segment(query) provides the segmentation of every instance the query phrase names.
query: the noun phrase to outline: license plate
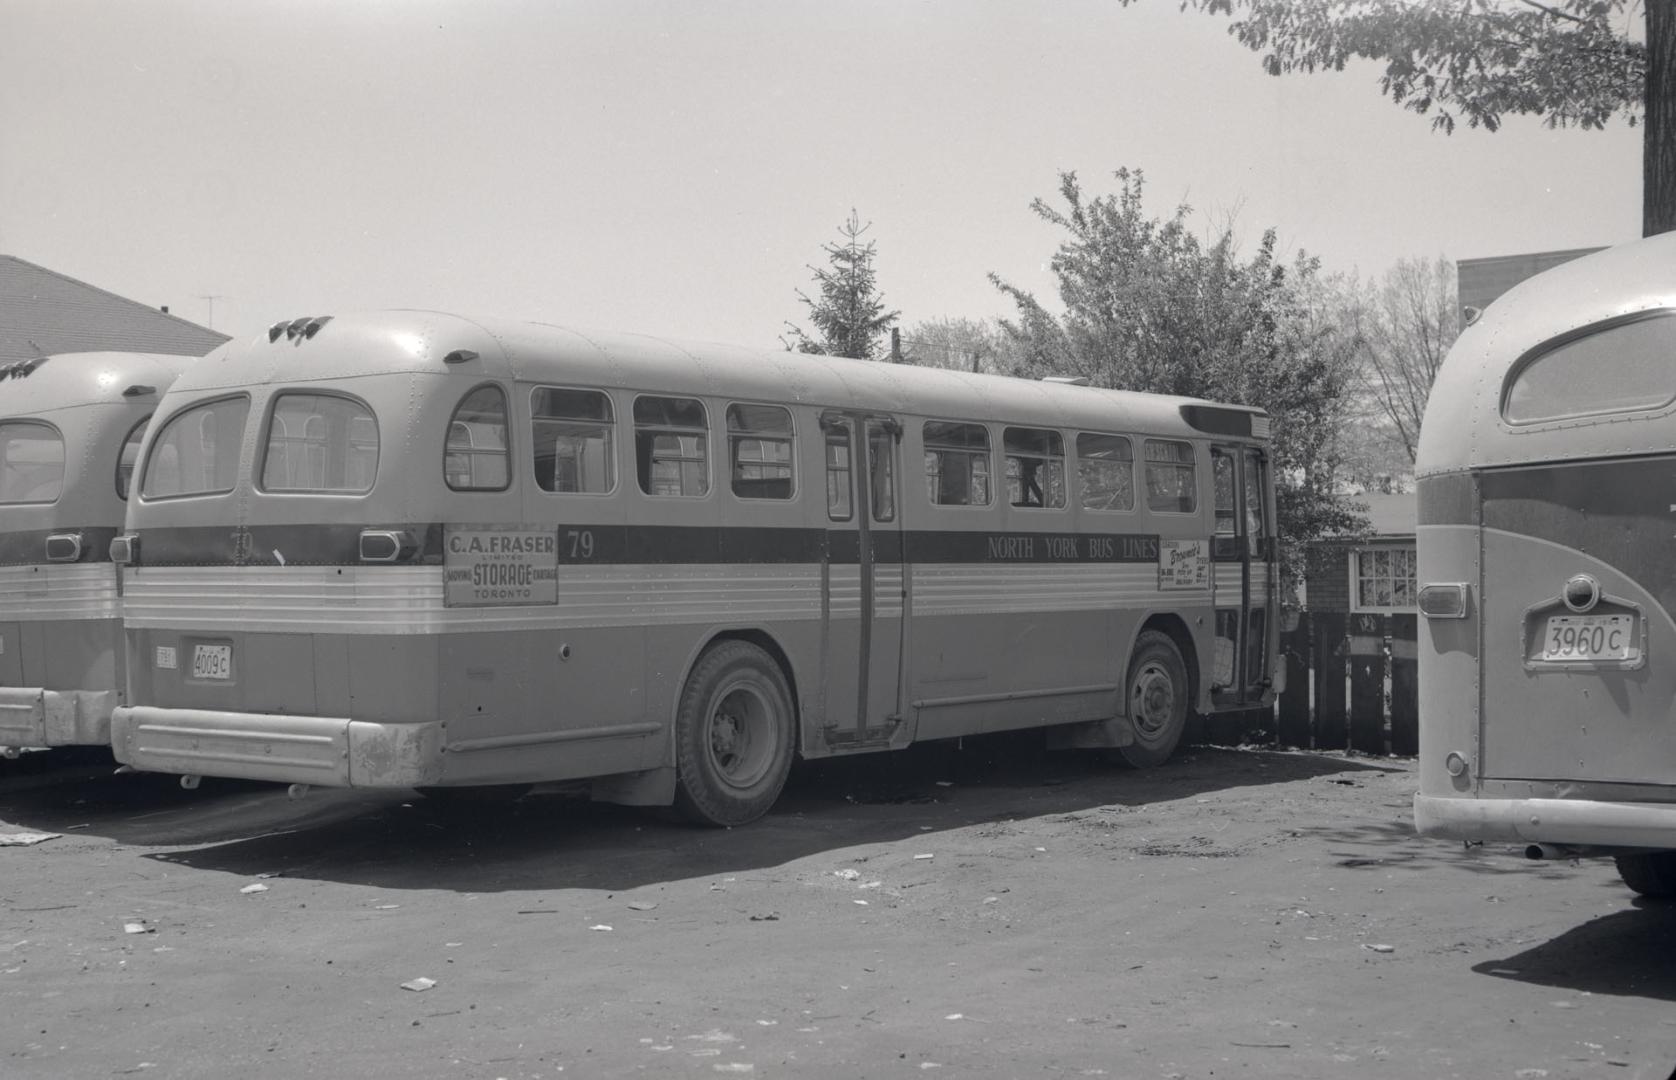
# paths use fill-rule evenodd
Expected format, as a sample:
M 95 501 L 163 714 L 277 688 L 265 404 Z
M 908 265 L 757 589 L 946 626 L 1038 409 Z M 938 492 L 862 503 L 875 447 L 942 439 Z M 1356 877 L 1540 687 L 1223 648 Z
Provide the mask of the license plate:
M 1613 661 L 1630 659 L 1637 649 L 1634 633 L 1634 616 L 1627 614 L 1604 614 L 1600 615 L 1551 615 L 1547 617 L 1541 649 L 1540 659 L 1550 661 Z
M 192 661 L 192 677 L 201 679 L 230 680 L 232 645 L 214 645 L 198 644 L 194 646 Z

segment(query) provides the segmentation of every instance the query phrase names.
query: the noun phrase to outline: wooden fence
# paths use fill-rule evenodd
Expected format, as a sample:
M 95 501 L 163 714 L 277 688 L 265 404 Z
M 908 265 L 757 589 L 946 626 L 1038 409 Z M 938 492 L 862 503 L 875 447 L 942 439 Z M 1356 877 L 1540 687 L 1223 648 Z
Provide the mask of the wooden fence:
M 1306 611 L 1295 628 L 1280 637 L 1281 663 L 1286 664 L 1286 688 L 1273 709 L 1206 717 L 1200 738 L 1216 744 L 1255 744 L 1330 750 L 1352 750 L 1363 754 L 1411 756 L 1418 752 L 1417 615 L 1357 614 Z

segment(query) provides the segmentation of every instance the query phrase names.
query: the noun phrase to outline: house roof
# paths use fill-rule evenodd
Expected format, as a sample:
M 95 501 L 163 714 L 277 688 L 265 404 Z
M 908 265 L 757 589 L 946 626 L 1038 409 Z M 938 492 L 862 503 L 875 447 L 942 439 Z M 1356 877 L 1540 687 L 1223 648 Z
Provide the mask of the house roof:
M 1356 501 L 1365 503 L 1370 524 L 1369 535 L 1375 537 L 1411 537 L 1415 535 L 1417 526 L 1417 497 L 1414 493 L 1396 494 L 1378 494 L 1370 493 L 1354 497 Z
M 230 339 L 224 335 L 135 301 L 117 295 L 11 255 L 0 255 L 0 364 L 62 353 L 101 351 L 124 351 L 200 357 Z

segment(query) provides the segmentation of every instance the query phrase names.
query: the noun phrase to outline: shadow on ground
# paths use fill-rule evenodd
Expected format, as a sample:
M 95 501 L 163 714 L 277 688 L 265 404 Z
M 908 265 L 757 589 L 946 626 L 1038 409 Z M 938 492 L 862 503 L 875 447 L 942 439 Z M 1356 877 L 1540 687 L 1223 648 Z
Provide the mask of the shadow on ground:
M 270 874 L 406 888 L 483 892 L 570 887 L 621 890 L 656 882 L 773 866 L 813 854 L 993 822 L 1182 799 L 1220 790 L 1329 776 L 1404 770 L 1387 764 L 1338 756 L 1188 748 L 1163 767 L 1142 772 L 1119 768 L 1090 752 L 1048 752 L 1038 731 L 926 744 L 901 752 L 799 765 L 773 814 L 745 828 L 713 831 L 670 823 L 653 811 L 616 807 L 540 789 L 509 807 L 446 808 L 405 792 L 323 790 L 293 802 L 277 786 L 206 779 L 198 791 L 183 791 L 171 777 L 98 775 L 13 793 L 0 783 L 0 818 L 29 828 L 103 836 L 131 846 L 187 848 L 148 855 L 165 862 L 244 875 Z
M 1637 900 L 1633 908 L 1596 918 L 1546 942 L 1501 959 L 1474 965 L 1472 970 L 1481 975 L 1589 993 L 1676 1001 L 1676 968 L 1669 959 L 1676 950 L 1676 902 Z M 1676 1066 L 1676 1045 L 1672 1045 L 1672 1064 Z

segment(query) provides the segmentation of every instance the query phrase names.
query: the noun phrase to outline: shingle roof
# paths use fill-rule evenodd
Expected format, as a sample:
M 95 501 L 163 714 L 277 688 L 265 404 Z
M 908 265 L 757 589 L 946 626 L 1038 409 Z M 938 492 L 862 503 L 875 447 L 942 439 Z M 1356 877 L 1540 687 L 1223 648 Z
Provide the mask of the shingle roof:
M 0 363 L 68 352 L 119 351 L 201 356 L 228 340 L 227 336 L 13 256 L 0 255 Z

